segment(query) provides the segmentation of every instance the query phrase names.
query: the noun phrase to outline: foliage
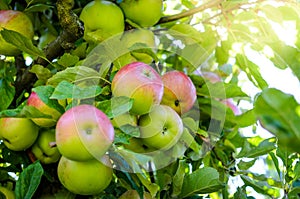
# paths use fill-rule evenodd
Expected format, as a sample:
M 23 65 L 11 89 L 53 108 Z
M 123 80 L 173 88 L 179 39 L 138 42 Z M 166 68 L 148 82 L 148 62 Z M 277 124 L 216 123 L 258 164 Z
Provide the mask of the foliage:
M 126 50 L 115 37 L 96 46 L 87 42 L 81 36 L 66 44 L 62 43 L 67 37 L 65 31 L 64 22 L 61 18 L 59 5 L 63 1 L 45 0 L 29 0 L 23 1 L 5 0 L 0 2 L 0 9 L 15 9 L 26 12 L 35 25 L 35 38 L 31 41 L 20 34 L 10 30 L 1 30 L 0 34 L 6 40 L 22 50 L 22 54 L 14 57 L 0 56 L 0 117 L 33 117 L 48 118 L 47 114 L 27 107 L 26 101 L 30 91 L 35 90 L 51 106 L 62 112 L 76 105 L 93 103 L 111 119 L 128 111 L 132 105 L 132 100 L 125 97 L 112 97 L 110 85 L 115 73 L 123 66 L 132 61 L 131 52 L 146 53 L 154 59 L 151 65 L 161 74 L 170 70 L 184 71 L 191 78 L 197 89 L 197 102 L 192 111 L 182 116 L 186 130 L 178 144 L 170 150 L 150 156 L 128 152 L 120 146 L 139 133 L 138 129 L 132 126 L 116 130 L 116 138 L 109 152 L 110 157 L 117 165 L 114 171 L 114 180 L 104 192 L 97 196 L 86 196 L 86 198 L 115 199 L 128 189 L 136 189 L 141 196 L 145 190 L 156 198 L 250 198 L 254 192 L 265 198 L 299 198 L 300 190 L 300 164 L 299 160 L 300 126 L 300 105 L 294 96 L 270 87 L 260 71 L 263 66 L 258 60 L 267 60 L 273 63 L 273 67 L 281 70 L 290 69 L 300 81 L 299 64 L 300 32 L 299 4 L 295 1 L 267 1 L 263 0 L 247 1 L 188 1 L 184 0 L 164 1 L 164 15 L 158 23 L 149 29 L 154 32 L 158 45 L 156 50 L 139 43 Z M 51 195 L 57 198 L 78 198 L 69 192 L 59 183 L 56 172 L 57 164 L 43 165 L 33 159 L 29 149 L 21 152 L 9 151 L 0 140 L 0 185 L 10 187 L 14 190 L 17 198 L 40 198 L 44 195 Z M 38 47 L 39 39 L 46 32 L 58 35 L 57 39 L 43 49 Z M 295 30 L 293 43 L 287 43 L 275 27 L 291 28 Z M 236 114 L 221 101 L 231 98 L 241 110 L 241 114 Z M 200 74 L 208 71 L 217 74 L 222 80 L 215 83 L 208 81 Z M 74 0 L 73 13 L 79 15 L 81 10 L 89 1 Z M 242 81 L 248 81 L 259 91 L 255 97 L 251 96 L 249 91 L 242 86 Z M 266 139 L 255 132 L 261 126 L 274 135 Z M 252 129 L 254 136 L 244 136 L 245 129 Z M 126 22 L 127 29 L 140 28 L 135 24 Z M 172 160 L 167 164 L 160 164 L 166 156 Z M 58 102 L 63 100 L 68 101 L 64 109 Z M 251 104 L 249 109 L 238 105 L 244 103 Z M 174 24 L 181 24 L 183 28 L 172 29 Z M 263 161 L 264 169 L 254 166 Z M 151 161 L 157 164 L 155 169 L 151 168 Z M 285 83 L 279 76 L 278 81 Z M 249 195 L 249 186 L 253 190 Z M 231 181 L 236 187 L 232 188 Z

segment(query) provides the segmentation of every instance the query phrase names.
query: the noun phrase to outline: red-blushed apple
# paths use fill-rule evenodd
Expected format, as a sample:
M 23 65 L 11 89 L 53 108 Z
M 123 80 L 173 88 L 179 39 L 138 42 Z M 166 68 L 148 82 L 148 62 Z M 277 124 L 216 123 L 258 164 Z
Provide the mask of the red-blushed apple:
M 60 153 L 67 158 L 72 160 L 79 161 L 85 161 L 101 157 L 105 154 L 111 145 L 114 139 L 114 129 L 112 124 L 110 120 L 103 112 L 92 105 L 78 105 L 66 111 L 60 118 L 57 123 L 56 128 L 56 144 Z
M 40 132 L 38 137 L 34 144 L 32 145 L 31 150 L 35 157 L 36 158 L 42 162 L 40 163 L 47 164 L 54 163 L 58 161 L 59 160 L 61 156 L 57 148 L 54 143 L 55 143 L 55 130 L 53 129 L 49 129 L 51 130 L 45 130 Z
M 109 159 L 106 155 L 99 160 L 94 159 L 86 161 L 82 161 L 82 162 L 70 160 L 63 156 L 61 158 L 58 165 L 57 169 L 58 177 L 63 186 L 71 192 L 76 194 L 83 195 L 95 195 L 101 193 L 110 183 L 112 179 L 113 174 L 112 166 Z
M 158 22 L 162 15 L 163 7 L 163 1 L 161 0 L 122 0 L 120 4 L 119 4 L 122 9 L 124 13 L 126 18 L 137 24 L 142 27 L 149 27 L 154 25 Z
M 14 151 L 22 151 L 30 147 L 36 140 L 38 136 L 39 129 L 37 125 L 33 123 L 30 119 L 24 118 L 17 118 L 10 117 L 6 118 L 0 118 L 0 139 L 2 139 L 6 147 Z
M 55 125 L 58 119 L 61 115 L 61 113 L 57 110 L 54 108 L 50 107 L 42 101 L 40 97 L 38 96 L 36 92 L 31 92 L 31 93 L 27 101 L 27 104 L 28 106 L 32 106 L 39 110 L 41 112 L 45 114 L 50 115 L 53 117 L 51 118 L 32 118 L 32 121 L 39 126 L 44 127 L 50 127 Z
M 111 87 L 113 96 L 125 96 L 134 99 L 133 105 L 130 112 L 137 115 L 141 115 L 150 112 L 153 106 L 160 104 L 163 94 L 163 89 L 164 89 L 162 80 L 159 74 L 150 66 L 142 62 L 133 62 L 122 67 L 115 75 L 112 81 Z
M 150 113 L 140 116 L 138 122 L 140 129 L 141 134 L 140 137 L 145 145 L 157 149 L 165 150 L 169 149 L 176 144 L 180 137 L 183 131 L 183 124 L 182 120 L 178 114 L 170 107 L 165 105 L 156 105 Z
M 180 115 L 189 111 L 193 106 L 197 98 L 196 91 L 196 89 L 193 83 L 189 77 L 184 73 L 183 72 L 174 70 L 175 71 L 170 71 L 166 73 L 162 76 L 162 78 L 164 85 L 164 94 L 162 99 L 161 104 L 167 105 L 174 109 Z
M 32 39 L 34 35 L 34 30 L 32 22 L 28 16 L 24 13 L 20 11 L 12 10 L 0 10 L 0 31 L 4 28 L 6 29 L 15 31 L 30 39 Z M 0 34 L 0 54 L 8 56 L 14 56 L 20 54 L 21 52 L 18 48 L 11 44 L 6 42 Z

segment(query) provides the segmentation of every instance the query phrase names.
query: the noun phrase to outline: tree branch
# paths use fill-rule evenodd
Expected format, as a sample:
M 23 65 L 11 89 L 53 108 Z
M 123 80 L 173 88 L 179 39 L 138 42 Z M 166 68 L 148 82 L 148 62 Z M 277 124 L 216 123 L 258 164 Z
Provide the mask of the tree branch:
M 44 49 L 45 54 L 47 59 L 51 61 L 56 58 L 63 54 L 66 50 L 71 50 L 74 46 L 74 42 L 83 36 L 84 32 L 84 28 L 83 24 L 75 13 L 73 13 L 72 9 L 74 5 L 74 0 L 57 0 L 56 6 L 57 6 L 58 17 L 62 28 L 62 31 L 58 37 Z M 16 93 L 15 98 L 12 104 L 17 105 L 16 101 L 20 96 L 24 90 L 29 92 L 33 86 L 37 78 L 34 73 L 29 72 L 32 66 L 27 67 L 23 74 L 17 79 L 15 83 Z M 37 64 L 42 65 L 46 67 L 49 63 L 41 57 L 38 57 L 32 65 Z
M 189 10 L 175 15 L 167 16 L 163 17 L 159 20 L 157 24 L 167 23 L 168 22 L 175 21 L 179 19 L 191 16 L 197 13 L 212 7 L 218 6 L 219 4 L 223 2 L 223 0 L 212 0 L 207 3 L 195 8 Z

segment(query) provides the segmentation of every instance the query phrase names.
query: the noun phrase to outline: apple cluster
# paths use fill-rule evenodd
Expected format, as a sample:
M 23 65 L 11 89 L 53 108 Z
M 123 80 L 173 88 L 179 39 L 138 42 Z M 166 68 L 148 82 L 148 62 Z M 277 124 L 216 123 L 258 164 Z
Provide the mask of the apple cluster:
M 112 81 L 111 87 L 113 96 L 126 96 L 134 100 L 132 107 L 129 112 L 120 116 L 114 118 L 113 125 L 121 129 L 124 124 L 129 124 L 138 125 L 140 132 L 140 137 L 132 137 L 129 144 L 124 147 L 138 153 L 156 150 L 167 150 L 174 146 L 180 138 L 184 128 L 181 115 L 189 111 L 193 106 L 196 100 L 196 89 L 190 78 L 184 73 L 176 70 L 167 72 L 165 74 L 161 75 L 153 68 L 149 65 L 142 62 L 133 62 L 122 67 L 115 75 Z
M 148 29 L 156 24 L 162 16 L 163 8 L 163 0 L 138 0 L 140 1 L 124 0 L 115 2 L 104 0 L 95 0 L 88 3 L 82 10 L 79 17 L 84 24 L 85 31 L 84 32 L 84 38 L 91 46 L 96 45 L 105 40 L 116 39 L 121 42 L 120 46 L 128 48 L 132 47 L 137 43 L 141 44 L 145 47 L 150 48 L 155 48 L 155 38 L 153 32 Z M 150 63 L 153 61 L 152 57 L 145 53 L 131 51 L 128 63 L 136 61 L 141 61 L 145 63 Z M 129 24 L 133 29 L 125 31 L 126 24 Z

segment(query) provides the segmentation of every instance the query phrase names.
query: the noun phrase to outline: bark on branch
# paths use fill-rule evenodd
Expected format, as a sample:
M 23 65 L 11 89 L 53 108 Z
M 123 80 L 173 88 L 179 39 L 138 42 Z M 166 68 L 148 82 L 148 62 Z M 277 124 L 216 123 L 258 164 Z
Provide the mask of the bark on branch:
M 72 9 L 74 5 L 74 0 L 57 0 L 57 3 L 56 3 L 59 21 L 62 28 L 60 35 L 51 43 L 44 49 L 45 54 L 47 59 L 51 61 L 56 58 L 63 54 L 65 51 L 70 49 L 74 47 L 74 42 L 83 36 L 84 32 L 84 28 L 83 24 L 75 13 L 73 13 Z M 22 95 L 24 91 L 30 91 L 37 78 L 33 73 L 29 72 L 31 66 L 26 69 L 22 75 L 18 77 L 15 83 L 16 93 L 15 98 L 12 105 L 17 105 L 16 102 L 18 98 Z M 31 65 L 38 64 L 42 65 L 46 67 L 48 64 L 48 62 L 40 57 Z

